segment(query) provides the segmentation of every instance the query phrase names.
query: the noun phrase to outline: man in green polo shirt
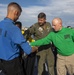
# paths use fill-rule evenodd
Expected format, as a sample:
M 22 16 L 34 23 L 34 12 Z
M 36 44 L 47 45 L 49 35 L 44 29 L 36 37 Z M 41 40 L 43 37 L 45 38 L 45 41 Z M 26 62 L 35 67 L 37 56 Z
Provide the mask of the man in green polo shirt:
M 59 18 L 54 18 L 52 21 L 52 27 L 53 27 L 55 31 L 50 33 L 51 34 L 47 34 L 49 35 L 44 38 L 40 40 L 38 40 L 32 43 L 30 43 L 32 47 L 33 46 L 39 46 L 48 44 L 52 42 L 53 42 L 57 49 L 57 54 L 58 52 L 57 57 L 57 74 L 60 75 L 66 75 L 67 71 L 68 71 L 70 75 L 74 75 L 74 30 L 73 30 L 69 28 L 64 28 L 62 25 L 62 20 Z

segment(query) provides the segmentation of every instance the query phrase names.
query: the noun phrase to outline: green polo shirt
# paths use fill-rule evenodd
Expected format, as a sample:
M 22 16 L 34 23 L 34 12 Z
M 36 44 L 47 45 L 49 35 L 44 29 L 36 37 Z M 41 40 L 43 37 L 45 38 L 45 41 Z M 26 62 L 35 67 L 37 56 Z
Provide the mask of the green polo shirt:
M 60 31 L 56 32 L 50 32 L 50 34 L 47 34 L 49 35 L 44 38 L 39 40 L 29 44 L 31 44 L 31 46 L 39 46 L 49 44 L 51 42 L 53 42 L 57 49 L 58 54 L 65 56 L 68 56 L 74 54 L 74 30 L 69 28 L 62 28 Z

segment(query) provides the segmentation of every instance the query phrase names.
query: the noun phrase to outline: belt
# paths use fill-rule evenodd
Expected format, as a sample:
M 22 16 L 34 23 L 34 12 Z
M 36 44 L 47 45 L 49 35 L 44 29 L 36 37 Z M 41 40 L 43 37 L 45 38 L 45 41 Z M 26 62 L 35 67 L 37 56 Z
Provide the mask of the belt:
M 17 57 L 11 60 L 6 60 L 0 59 L 0 63 L 6 63 L 15 61 L 19 59 L 19 57 Z

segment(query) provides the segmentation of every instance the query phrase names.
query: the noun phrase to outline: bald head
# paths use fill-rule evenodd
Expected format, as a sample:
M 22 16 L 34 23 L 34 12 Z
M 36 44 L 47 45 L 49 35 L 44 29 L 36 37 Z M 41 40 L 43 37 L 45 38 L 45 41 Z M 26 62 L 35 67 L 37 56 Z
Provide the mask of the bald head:
M 59 31 L 62 27 L 62 22 L 61 18 L 54 18 L 52 21 L 52 27 L 53 27 L 55 31 Z
M 52 21 L 53 24 L 54 22 L 57 23 L 62 23 L 62 22 L 61 18 L 54 18 Z

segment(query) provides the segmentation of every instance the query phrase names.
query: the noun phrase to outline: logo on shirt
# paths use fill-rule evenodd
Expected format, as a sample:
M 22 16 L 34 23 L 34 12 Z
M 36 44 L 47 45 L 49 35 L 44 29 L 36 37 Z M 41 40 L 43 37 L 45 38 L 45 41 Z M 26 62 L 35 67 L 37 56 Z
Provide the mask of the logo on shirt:
M 39 27 L 38 31 L 39 30 L 41 32 L 43 32 L 43 28 Z
M 67 35 L 64 35 L 65 40 L 66 39 L 70 38 L 70 34 L 65 34 Z

